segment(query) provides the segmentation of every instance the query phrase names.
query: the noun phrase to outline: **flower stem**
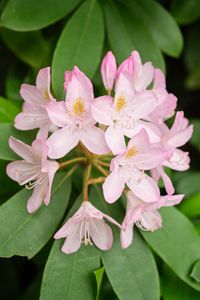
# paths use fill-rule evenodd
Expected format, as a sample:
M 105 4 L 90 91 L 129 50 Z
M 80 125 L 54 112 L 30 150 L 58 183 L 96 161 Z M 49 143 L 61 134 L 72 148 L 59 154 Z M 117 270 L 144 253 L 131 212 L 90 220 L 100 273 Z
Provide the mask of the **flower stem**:
M 110 163 L 104 162 L 99 160 L 95 161 L 100 165 L 102 166 L 109 167 L 110 167 Z
M 96 184 L 97 183 L 101 183 L 105 181 L 105 177 L 99 177 L 97 178 L 92 178 L 88 180 L 88 185 Z
M 70 160 L 66 161 L 63 162 L 58 165 L 60 166 L 58 167 L 63 168 L 73 163 L 82 162 L 86 162 L 87 160 L 87 158 L 85 157 L 76 157 L 78 158 L 74 158 Z
M 84 174 L 83 189 L 83 201 L 88 201 L 88 184 L 91 172 L 92 166 L 93 165 L 89 164 L 85 167 Z
M 109 174 L 110 173 L 101 166 L 97 164 L 94 164 L 95 168 L 99 170 L 103 175 L 107 177 Z

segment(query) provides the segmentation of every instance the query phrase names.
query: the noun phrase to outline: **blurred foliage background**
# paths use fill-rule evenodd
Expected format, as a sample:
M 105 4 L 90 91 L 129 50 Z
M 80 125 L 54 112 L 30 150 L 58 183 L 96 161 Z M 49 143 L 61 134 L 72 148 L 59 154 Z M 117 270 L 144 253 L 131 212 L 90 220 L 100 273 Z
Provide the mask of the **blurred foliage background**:
M 5 175 L 5 168 L 12 155 L 7 155 L 6 136 L 13 132 L 10 128 L 16 114 L 20 111 L 22 103 L 19 93 L 20 86 L 22 82 L 34 84 L 36 75 L 39 69 L 48 65 L 52 65 L 52 90 L 56 98 L 61 99 L 63 95 L 63 72 L 67 69 L 71 69 L 75 64 L 93 80 L 96 94 L 105 93 L 102 86 L 99 69 L 100 62 L 107 50 L 111 49 L 116 56 L 119 63 L 128 56 L 133 49 L 139 50 L 143 61 L 151 60 L 155 66 L 166 72 L 168 90 L 178 96 L 178 110 L 184 110 L 186 116 L 194 125 L 194 133 L 192 139 L 185 149 L 191 153 L 191 169 L 186 172 L 175 173 L 171 171 L 170 175 L 173 179 L 177 192 L 186 194 L 185 200 L 179 207 L 180 212 L 187 216 L 200 234 L 200 83 L 200 0 L 165 0 L 161 1 L 145 0 L 36 0 L 0 0 L 0 7 L 1 19 L 0 24 L 0 155 L 0 199 L 1 205 L 13 195 L 19 191 L 19 187 Z M 177 231 L 174 235 L 173 246 L 165 251 L 171 250 L 171 257 L 157 247 L 148 234 L 143 236 L 153 249 L 157 264 L 160 277 L 161 299 L 166 300 L 191 300 L 200 299 L 200 240 L 194 233 L 194 241 L 187 224 L 187 220 L 182 223 L 182 214 L 173 225 Z M 4 300 L 11 299 L 34 300 L 39 299 L 40 288 L 44 267 L 54 239 L 49 240 L 43 248 L 39 247 L 36 255 L 29 261 L 26 257 L 14 256 L 12 251 L 7 254 L 3 249 L 1 257 L 13 257 L 0 259 L 0 298 Z M 103 266 L 92 277 L 97 294 L 96 299 L 112 299 L 156 300 L 158 296 L 135 296 L 117 289 L 115 278 L 112 282 L 112 274 L 105 271 Z M 199 253 L 196 257 L 197 262 L 191 270 L 190 274 L 185 275 L 175 262 L 173 266 L 173 255 L 178 258 L 180 248 L 185 248 L 185 256 L 179 257 L 179 264 L 185 264 L 194 253 Z M 65 299 L 95 299 L 83 294 L 87 287 L 77 285 L 78 292 Z M 78 195 L 80 191 L 80 185 L 74 182 L 72 198 Z M 48 298 L 44 291 L 40 299 L 64 299 L 62 296 L 55 298 L 51 294 L 51 288 Z M 6 224 L 4 218 L 0 222 L 0 231 L 4 231 Z M 0 217 L 8 213 L 4 205 L 0 211 Z M 17 216 L 13 215 L 8 221 L 14 225 Z M 192 244 L 193 252 L 187 253 L 188 242 Z M 126 268 L 120 271 L 130 278 L 132 273 L 126 273 Z M 79 280 L 85 280 L 80 275 L 82 266 L 78 268 Z M 56 280 L 65 275 L 54 274 Z M 129 287 L 135 279 L 128 278 Z M 189 275 L 195 283 L 189 282 Z M 13 244 L 17 245 L 18 241 L 14 239 Z M 178 239 L 182 234 L 182 241 Z

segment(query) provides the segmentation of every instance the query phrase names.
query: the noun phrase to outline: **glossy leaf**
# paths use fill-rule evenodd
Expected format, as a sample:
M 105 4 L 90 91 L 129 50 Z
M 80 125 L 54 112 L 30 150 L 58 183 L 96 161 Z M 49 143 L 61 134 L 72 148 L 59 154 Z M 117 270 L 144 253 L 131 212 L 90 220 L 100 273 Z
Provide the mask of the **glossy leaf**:
M 38 69 L 44 67 L 48 65 L 50 60 L 50 50 L 49 46 L 47 42 L 39 31 L 35 31 L 27 33 L 25 32 L 14 32 L 10 30 L 4 28 L 1 32 L 2 38 L 4 42 L 17 57 L 25 63 L 34 68 Z
M 174 16 L 178 23 L 182 24 L 188 24 L 195 21 L 196 20 L 200 17 L 200 9 L 199 0 L 177 0 L 173 0 L 172 3 L 172 9 L 171 9 Z
M 32 191 L 23 190 L 19 192 L 4 204 L 0 208 L 0 225 L 1 229 L 0 234 L 0 257 L 10 257 L 14 255 L 26 256 L 31 259 L 47 242 L 51 237 L 55 230 L 63 215 L 68 203 L 71 189 L 70 181 L 66 179 L 66 174 L 61 173 L 56 176 L 53 187 L 51 202 L 48 207 L 43 206 L 35 213 L 31 215 L 27 213 L 26 207 L 28 198 Z
M 115 3 L 111 0 L 108 0 L 105 4 L 105 11 L 108 37 L 109 43 L 119 62 L 120 62 L 129 56 L 131 52 L 135 49 L 139 52 L 144 62 L 150 60 L 157 67 L 164 69 L 164 61 L 161 53 L 159 49 L 146 26 L 134 11 L 134 9 L 127 8 L 124 4 L 119 4 Z
M 151 0 L 147 1 L 143 0 L 137 0 L 133 1 L 129 0 L 126 2 L 130 8 L 135 11 L 140 18 L 145 24 L 148 28 L 154 39 L 156 43 L 165 53 L 170 55 L 174 57 L 178 57 L 182 51 L 183 45 L 183 38 L 180 30 L 176 22 L 169 12 L 160 5 L 157 1 Z
M 165 300 L 199 300 L 200 294 L 200 292 L 196 291 L 184 283 L 175 276 L 174 275 L 171 270 L 167 269 L 169 268 L 164 267 L 164 271 L 162 273 L 161 290 L 162 288 L 162 299 Z
M 181 193 L 185 195 L 185 199 L 194 195 L 198 193 L 199 191 L 200 173 L 200 172 L 189 172 L 182 174 L 185 176 L 180 177 L 180 181 L 179 179 L 176 184 L 176 189 L 177 193 Z
M 155 300 L 159 299 L 159 281 L 158 274 L 154 258 L 150 250 L 146 244 L 142 239 L 137 232 L 135 232 L 133 244 L 127 249 L 122 249 L 120 245 L 119 236 L 119 229 L 113 228 L 115 235 L 114 243 L 112 249 L 109 251 L 101 251 L 101 256 L 105 270 L 114 291 L 120 300 L 128 299 L 132 299 L 134 294 L 135 299 L 140 300 Z M 122 215 L 123 209 L 118 202 L 114 208 L 109 206 L 105 201 L 100 190 L 97 188 L 92 190 L 90 197 L 97 207 L 101 207 L 104 212 L 110 215 L 112 211 L 116 216 L 116 217 Z
M 63 93 L 63 89 L 64 71 L 72 69 L 76 64 L 83 72 L 85 72 L 87 76 L 92 77 L 95 73 L 100 62 L 101 54 L 103 45 L 104 35 L 104 26 L 102 13 L 101 8 L 96 0 L 86 0 L 80 7 L 73 15 L 69 21 L 66 25 L 59 39 L 54 53 L 52 65 L 53 87 L 56 93 L 56 97 L 62 97 Z
M 34 140 L 35 132 L 36 131 L 19 131 L 14 128 L 11 124 L 6 123 L 4 124 L 0 124 L 0 133 L 1 131 L 0 140 L 0 145 L 1 143 L 0 152 L 0 159 L 3 160 L 14 160 L 18 158 L 18 156 L 9 148 L 8 141 L 10 136 L 14 136 L 14 137 L 19 139 L 25 142 L 25 143 L 32 144 L 30 143 Z
M 14 103 L 14 102 L 8 100 L 2 97 L 0 97 L 0 123 L 4 123 L 11 122 L 13 121 L 17 113 L 18 114 L 20 112 L 19 108 Z
M 200 259 L 200 238 L 196 230 L 191 222 L 180 212 L 175 208 L 172 207 L 168 208 L 161 209 L 161 213 L 163 218 L 163 224 L 162 228 L 154 232 L 155 233 L 141 231 L 142 235 L 148 243 L 153 249 L 165 262 L 174 272 L 175 274 L 189 285 L 195 289 L 200 290 L 200 284 L 196 282 L 189 277 L 190 272 L 192 267 L 197 260 Z
M 187 216 L 193 218 L 191 217 L 196 217 L 200 216 L 200 192 L 190 197 L 185 199 L 186 200 L 182 202 L 180 206 L 180 210 Z
M 194 265 L 190 274 L 190 278 L 191 276 L 196 282 L 200 283 L 200 260 L 198 260 Z
M 100 292 L 103 279 L 105 269 L 103 268 L 105 267 L 102 267 L 100 268 L 95 271 L 94 272 L 94 273 L 96 280 L 97 287 L 96 300 L 99 300 Z
M 28 0 L 10 0 L 6 6 L 2 14 L 1 19 L 1 26 L 14 30 L 19 31 L 28 31 L 40 29 L 52 24 L 61 19 L 66 15 L 70 13 L 78 4 L 82 0 L 42 0 L 44 1 L 36 0 L 32 1 Z

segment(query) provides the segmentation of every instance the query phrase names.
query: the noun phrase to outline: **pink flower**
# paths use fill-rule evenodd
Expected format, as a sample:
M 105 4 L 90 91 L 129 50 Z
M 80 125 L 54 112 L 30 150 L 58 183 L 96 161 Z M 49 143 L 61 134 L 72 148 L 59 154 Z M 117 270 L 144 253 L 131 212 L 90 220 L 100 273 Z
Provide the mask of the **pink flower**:
M 119 67 L 117 71 L 117 79 L 119 78 L 121 73 L 128 73 L 130 76 L 134 90 L 138 92 L 145 91 L 152 81 L 153 79 L 154 73 L 154 69 L 151 62 L 148 62 L 144 64 L 143 65 L 139 54 L 137 51 L 133 51 L 128 59 L 125 60 Z
M 132 242 L 133 238 L 133 227 L 135 223 L 140 229 L 147 231 L 154 231 L 158 229 L 162 226 L 162 218 L 157 209 L 166 206 L 173 206 L 178 204 L 183 200 L 184 195 L 163 196 L 162 195 L 158 201 L 148 203 L 143 201 L 135 195 L 130 190 L 127 194 L 127 206 L 126 215 L 123 222 L 122 226 L 121 235 L 121 244 L 122 248 L 126 248 L 130 246 Z
M 105 180 L 103 187 L 104 197 L 107 202 L 112 203 L 116 201 L 121 195 L 125 187 L 125 183 L 138 197 L 147 202 L 157 201 L 160 197 L 159 189 L 155 181 L 149 176 L 144 173 L 143 170 L 149 170 L 158 166 L 168 157 L 168 153 L 162 150 L 164 149 L 153 148 L 149 141 L 148 135 L 144 129 L 143 129 L 129 141 L 126 151 L 122 154 L 114 158 L 111 162 L 111 173 Z
M 106 141 L 112 152 L 116 155 L 124 152 L 126 147 L 124 136 L 131 138 L 143 128 L 145 128 L 150 138 L 151 142 L 157 142 L 161 139 L 159 137 L 160 133 L 159 129 L 155 125 L 140 119 L 144 119 L 155 109 L 157 101 L 155 94 L 150 91 L 136 92 L 134 91 L 132 83 L 129 76 L 126 75 L 126 74 L 120 73 L 115 92 L 114 103 L 111 97 L 107 96 L 103 96 L 98 98 L 93 102 L 92 107 L 92 114 L 95 120 L 104 125 L 108 126 L 105 133 L 105 137 Z
M 68 83 L 71 81 L 72 77 L 72 73 L 73 75 L 72 71 L 66 71 L 64 74 L 64 90 L 67 91 Z
M 158 101 L 157 105 L 154 111 L 150 114 L 149 119 L 153 122 L 160 123 L 169 118 L 173 116 L 177 105 L 177 98 L 172 94 L 167 92 L 166 87 L 165 77 L 161 70 L 159 69 L 155 69 L 154 74 L 153 86 L 153 90 L 155 93 L 157 97 Z
M 50 158 L 58 158 L 62 157 L 72 149 L 81 141 L 90 152 L 97 154 L 104 154 L 109 152 L 109 149 L 105 141 L 104 132 L 103 130 L 95 126 L 96 122 L 91 114 L 91 106 L 94 98 L 92 85 L 89 79 L 76 67 L 75 67 L 71 75 L 71 80 L 69 80 L 67 88 L 66 101 L 52 102 L 46 106 L 50 120 L 57 126 L 62 128 L 52 134 L 46 143 L 49 147 L 49 152 L 48 154 Z
M 41 205 L 44 202 L 47 206 L 50 201 L 51 189 L 54 176 L 59 167 L 58 163 L 54 161 L 47 160 L 47 156 L 48 148 L 44 140 L 36 139 L 32 144 L 32 146 L 30 146 L 17 139 L 10 137 L 9 141 L 9 145 L 12 150 L 16 153 L 23 158 L 23 160 L 19 160 L 9 163 L 7 167 L 7 175 L 12 179 L 17 182 L 21 185 L 25 185 L 29 189 L 34 188 L 33 192 L 31 196 L 28 201 L 27 208 L 28 212 L 31 213 L 35 212 Z
M 174 192 L 174 188 L 170 178 L 165 172 L 162 166 L 164 166 L 168 167 L 174 170 L 180 171 L 184 171 L 189 169 L 190 158 L 189 157 L 189 153 L 176 148 L 183 146 L 191 138 L 193 130 L 193 125 L 189 125 L 188 119 L 184 118 L 184 113 L 181 111 L 177 113 L 172 127 L 170 130 L 164 123 L 159 125 L 162 133 L 161 143 L 164 148 L 172 153 L 168 158 L 161 163 L 163 164 L 152 171 L 153 178 L 157 181 L 162 177 L 167 193 L 171 196 Z M 162 146 L 158 143 L 159 147 Z
M 51 123 L 45 108 L 46 103 L 50 103 L 56 101 L 53 97 L 50 92 L 50 67 L 48 67 L 40 70 L 37 76 L 36 82 L 36 86 L 31 85 L 27 84 L 22 84 L 20 92 L 21 96 L 25 101 L 23 108 L 23 112 L 19 113 L 16 117 L 14 126 L 18 129 L 23 130 L 29 130 L 37 128 L 40 128 L 38 135 L 38 137 L 46 138 L 49 130 L 54 130 L 55 128 Z
M 55 239 L 66 238 L 61 250 L 65 253 L 69 254 L 77 251 L 80 247 L 82 242 L 86 245 L 90 244 L 91 245 L 94 243 L 99 249 L 104 250 L 109 250 L 112 246 L 113 240 L 113 236 L 111 228 L 104 222 L 103 218 L 107 219 L 110 222 L 116 225 L 121 228 L 120 224 L 119 224 L 113 219 L 100 211 L 93 206 L 90 202 L 86 201 L 87 202 L 83 202 L 81 206 L 75 214 L 70 218 L 67 221 L 61 228 L 54 236 Z
M 110 51 L 109 51 L 104 58 L 101 65 L 101 73 L 105 89 L 108 91 L 110 91 L 112 90 L 115 78 L 117 69 L 116 60 L 112 52 Z

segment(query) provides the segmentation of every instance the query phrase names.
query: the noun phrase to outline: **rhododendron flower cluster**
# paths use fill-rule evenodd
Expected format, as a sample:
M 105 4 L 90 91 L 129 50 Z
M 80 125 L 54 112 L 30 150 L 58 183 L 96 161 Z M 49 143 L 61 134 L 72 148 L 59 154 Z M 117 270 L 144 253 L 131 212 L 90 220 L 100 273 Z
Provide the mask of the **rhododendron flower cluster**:
M 104 58 L 101 65 L 101 73 L 104 86 L 107 93 L 96 98 L 94 94 L 92 82 L 76 65 L 73 70 L 67 70 L 64 75 L 64 85 L 63 89 L 66 93 L 65 100 L 59 101 L 51 94 L 50 87 L 51 83 L 49 67 L 40 70 L 37 76 L 36 85 L 23 84 L 20 91 L 21 96 L 24 100 L 23 111 L 16 117 L 14 126 L 20 130 L 38 129 L 37 135 L 31 146 L 10 136 L 9 144 L 12 150 L 18 154 L 22 159 L 9 163 L 7 170 L 8 176 L 27 188 L 33 190 L 32 194 L 27 203 L 27 209 L 29 213 L 35 213 L 43 204 L 48 205 L 51 200 L 51 188 L 55 173 L 73 165 L 69 171 L 72 175 L 74 165 L 83 169 L 83 202 L 79 208 L 54 235 L 55 239 L 66 238 L 61 250 L 66 253 L 72 253 L 80 249 L 81 243 L 95 245 L 103 251 L 112 248 L 113 238 L 112 230 L 107 221 L 113 224 L 119 228 L 122 248 L 130 246 L 133 239 L 133 230 L 134 224 L 142 230 L 154 231 L 162 227 L 162 218 L 158 211 L 160 207 L 176 205 L 182 201 L 184 195 L 176 195 L 171 179 L 166 172 L 167 167 L 181 172 L 189 168 L 189 154 L 180 149 L 191 137 L 193 129 L 181 110 L 175 113 L 177 98 L 166 90 L 165 77 L 161 70 L 154 68 L 151 62 L 142 63 L 139 53 L 135 50 L 118 68 L 114 55 L 109 51 Z M 89 187 L 94 184 L 101 184 L 105 202 L 112 203 L 119 200 L 123 192 L 126 198 L 126 212 L 122 224 L 102 212 L 92 205 L 88 195 Z M 160 177 L 163 181 L 165 190 L 162 195 L 158 185 Z M 173 124 L 170 128 L 165 121 L 175 115 Z

